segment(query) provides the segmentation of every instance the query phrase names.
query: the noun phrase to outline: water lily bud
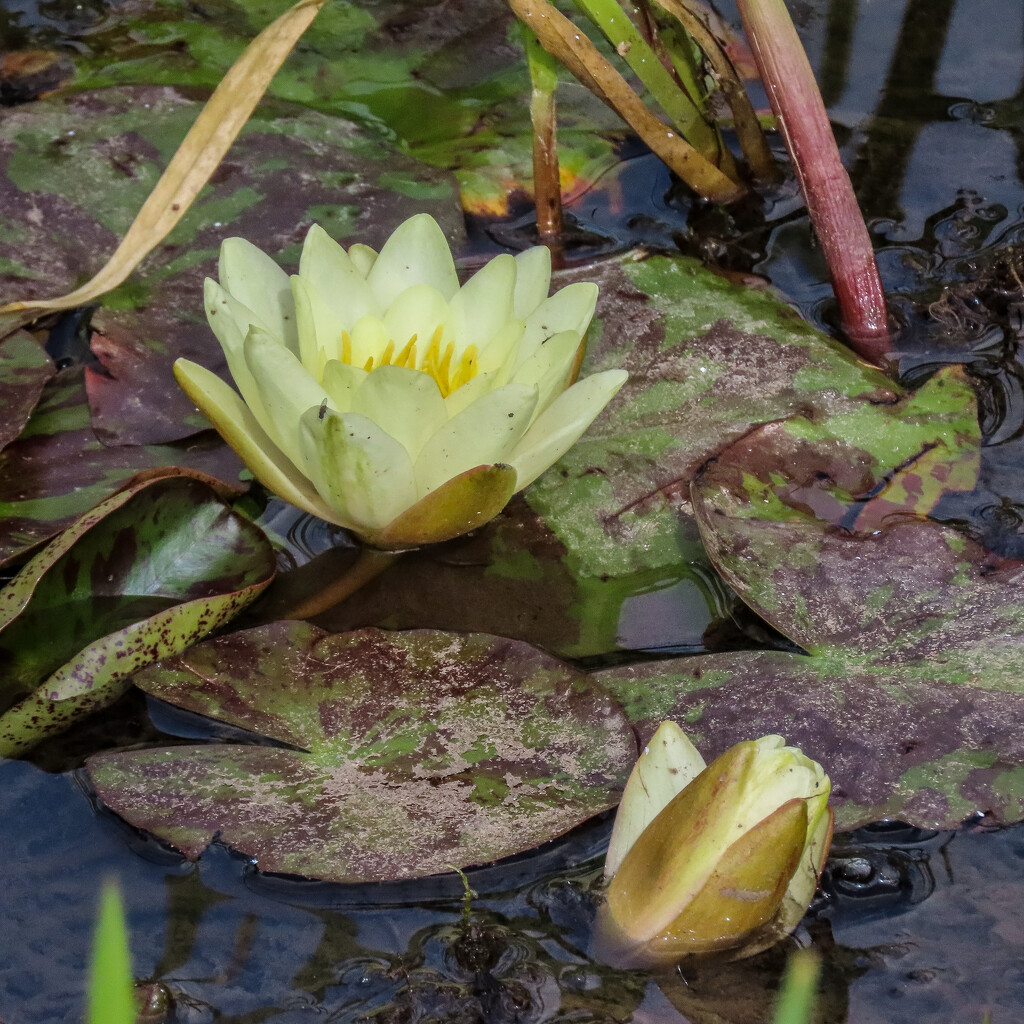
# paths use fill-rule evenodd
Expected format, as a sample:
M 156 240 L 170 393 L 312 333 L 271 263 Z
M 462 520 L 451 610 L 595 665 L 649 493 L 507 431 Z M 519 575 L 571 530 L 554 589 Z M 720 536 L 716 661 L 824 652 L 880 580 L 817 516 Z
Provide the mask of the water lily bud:
M 667 721 L 661 724 L 640 755 L 629 777 L 617 812 L 605 862 L 605 878 L 613 878 L 626 854 L 641 834 L 668 803 L 707 767 L 703 758 L 683 731 L 675 722 Z
M 832 815 L 828 805 L 830 782 L 820 766 L 776 735 L 737 744 L 713 762 L 665 806 L 629 847 L 612 879 L 599 920 L 603 955 L 628 966 L 674 961 L 688 954 L 729 950 L 741 957 L 761 950 L 794 929 L 811 901 L 826 856 L 832 832 Z
M 598 293 L 595 284 L 573 283 L 549 297 L 550 255 L 544 246 L 494 258 L 461 287 L 447 241 L 434 219 L 422 213 L 399 225 L 378 254 L 363 244 L 345 250 L 315 224 L 306 236 L 298 274 L 289 278 L 268 256 L 240 238 L 224 240 L 217 281 L 207 280 L 205 303 L 208 320 L 224 351 L 237 393 L 210 371 L 182 358 L 175 363 L 176 379 L 263 485 L 291 503 L 352 531 L 374 546 L 395 549 L 449 539 L 487 522 L 574 443 L 626 381 L 625 371 L 607 370 L 575 383 Z

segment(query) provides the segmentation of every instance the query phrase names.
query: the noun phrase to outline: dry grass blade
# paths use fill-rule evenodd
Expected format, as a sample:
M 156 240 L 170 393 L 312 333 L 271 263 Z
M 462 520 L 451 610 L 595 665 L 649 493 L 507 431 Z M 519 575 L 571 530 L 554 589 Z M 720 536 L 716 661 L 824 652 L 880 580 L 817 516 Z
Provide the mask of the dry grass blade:
M 4 334 L 46 311 L 66 309 L 90 302 L 122 283 L 141 261 L 173 229 L 210 178 L 267 89 L 269 83 L 298 40 L 322 8 L 327 0 L 301 0 L 262 31 L 249 45 L 218 86 L 176 152 L 108 263 L 90 280 L 70 293 L 53 299 L 12 302 L 0 308 L 0 334 Z
M 566 66 L 572 74 L 618 113 L 637 133 L 655 154 L 689 186 L 706 199 L 717 202 L 730 202 L 743 195 L 744 189 L 697 152 L 689 143 L 657 118 L 644 104 L 624 79 L 575 25 L 545 0 L 508 0 L 512 9 L 535 35 L 543 46 Z
M 769 148 L 756 113 L 732 63 L 719 41 L 703 19 L 693 12 L 684 0 L 653 0 L 666 12 L 677 19 L 698 45 L 710 64 L 719 85 L 732 111 L 735 129 L 743 152 L 755 177 L 759 180 L 769 180 L 779 175 L 774 156 Z

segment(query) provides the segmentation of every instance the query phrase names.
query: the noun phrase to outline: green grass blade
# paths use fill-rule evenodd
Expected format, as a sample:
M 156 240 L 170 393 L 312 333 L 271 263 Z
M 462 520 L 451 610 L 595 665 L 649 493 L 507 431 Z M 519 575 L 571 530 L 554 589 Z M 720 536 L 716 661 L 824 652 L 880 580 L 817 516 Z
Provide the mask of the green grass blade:
M 121 896 L 117 884 L 109 879 L 103 887 L 95 936 L 89 983 L 87 1024 L 135 1024 L 134 985 L 131 969 L 127 932 Z

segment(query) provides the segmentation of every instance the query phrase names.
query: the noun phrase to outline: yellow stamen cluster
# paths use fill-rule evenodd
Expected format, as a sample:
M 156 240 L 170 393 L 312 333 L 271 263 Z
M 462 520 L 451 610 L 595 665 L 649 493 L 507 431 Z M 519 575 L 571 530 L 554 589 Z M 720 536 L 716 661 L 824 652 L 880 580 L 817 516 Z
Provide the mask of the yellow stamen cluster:
M 476 345 L 469 345 L 453 367 L 452 362 L 455 347 L 453 342 L 448 342 L 442 354 L 440 344 L 444 326 L 437 326 L 428 345 L 420 359 L 417 350 L 417 335 L 413 334 L 407 343 L 396 354 L 394 341 L 390 339 L 382 352 L 368 357 L 362 368 L 369 372 L 378 367 L 392 365 L 418 370 L 431 376 L 437 384 L 442 397 L 446 397 L 475 377 L 478 371 L 478 350 Z M 348 331 L 342 331 L 341 361 L 353 366 L 352 342 Z

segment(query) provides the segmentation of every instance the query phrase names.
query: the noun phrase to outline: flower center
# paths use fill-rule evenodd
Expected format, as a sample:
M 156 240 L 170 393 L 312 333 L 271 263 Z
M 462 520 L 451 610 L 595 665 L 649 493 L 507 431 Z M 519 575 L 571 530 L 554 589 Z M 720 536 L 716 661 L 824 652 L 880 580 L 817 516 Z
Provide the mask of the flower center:
M 394 365 L 418 370 L 427 374 L 436 382 L 442 397 L 446 397 L 478 374 L 478 350 L 476 345 L 470 345 L 453 364 L 454 342 L 449 342 L 441 352 L 441 338 L 444 326 L 437 326 L 428 345 L 417 348 L 418 335 L 414 334 L 404 346 L 396 352 L 395 341 L 389 340 L 382 352 L 368 357 L 363 365 L 363 370 L 370 371 L 381 366 Z M 347 331 L 342 331 L 342 362 L 353 365 L 351 337 Z

